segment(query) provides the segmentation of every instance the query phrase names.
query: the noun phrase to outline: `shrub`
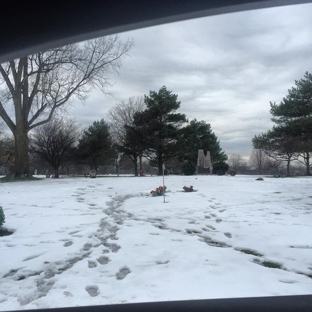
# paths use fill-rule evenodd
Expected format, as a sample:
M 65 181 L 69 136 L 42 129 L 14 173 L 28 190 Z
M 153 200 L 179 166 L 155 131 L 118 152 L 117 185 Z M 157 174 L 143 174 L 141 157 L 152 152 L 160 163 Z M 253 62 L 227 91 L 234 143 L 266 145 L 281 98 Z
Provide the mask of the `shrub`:
M 213 168 L 213 173 L 218 175 L 222 175 L 229 170 L 229 165 L 226 163 L 222 161 L 218 161 L 220 162 L 214 163 Z
M 0 227 L 4 224 L 5 220 L 5 218 L 3 210 L 1 206 L 0 207 Z
M 194 175 L 196 170 L 196 168 L 193 162 L 189 161 L 185 162 L 182 166 L 182 171 L 184 175 Z

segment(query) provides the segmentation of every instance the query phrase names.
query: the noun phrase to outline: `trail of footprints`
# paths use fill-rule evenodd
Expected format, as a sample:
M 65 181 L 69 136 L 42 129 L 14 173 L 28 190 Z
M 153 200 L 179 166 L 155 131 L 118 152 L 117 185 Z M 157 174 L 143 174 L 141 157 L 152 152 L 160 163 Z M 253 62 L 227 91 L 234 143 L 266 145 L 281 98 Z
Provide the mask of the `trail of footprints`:
M 44 270 L 44 276 L 37 279 L 37 293 L 30 297 L 19 299 L 21 305 L 26 305 L 34 300 L 47 295 L 54 284 L 53 278 L 56 274 L 60 274 L 69 269 L 78 262 L 88 258 L 87 264 L 89 269 L 93 269 L 100 265 L 107 265 L 111 260 L 105 255 L 99 257 L 95 260 L 90 259 L 93 247 L 99 247 L 90 243 L 85 243 L 81 250 L 81 253 L 74 258 L 63 261 L 57 261 L 54 263 L 48 263 L 48 267 Z M 124 219 L 133 217 L 133 216 L 119 209 L 125 200 L 131 196 L 113 198 L 111 202 L 107 203 L 109 207 L 103 211 L 107 216 L 112 218 L 115 225 L 108 223 L 105 218 L 101 220 L 96 236 L 104 247 L 103 254 L 116 253 L 121 247 L 115 243 L 108 242 L 108 240 L 118 240 L 117 232 L 119 231 L 118 225 L 122 225 Z M 184 232 L 179 229 L 172 229 L 167 226 L 162 218 L 150 218 L 144 221 L 149 222 L 158 229 L 184 233 L 187 235 L 197 235 L 201 241 L 212 247 L 228 248 L 232 246 L 224 242 L 215 240 L 208 236 L 201 233 L 206 232 L 218 232 L 216 227 L 208 223 L 200 229 L 187 228 Z M 253 263 L 271 268 L 282 269 L 288 271 L 281 264 L 261 259 L 264 255 L 254 250 L 246 249 L 236 249 L 237 251 L 254 256 Z M 3 278 L 11 278 L 15 280 L 22 280 L 30 276 L 39 275 L 43 272 L 23 272 L 19 269 L 9 271 Z M 217 226 L 223 221 L 217 214 L 206 211 L 204 218 L 208 221 L 215 222 Z M 123 280 L 132 271 L 126 266 L 122 266 L 115 275 L 117 280 Z M 100 292 L 98 285 L 89 285 L 84 288 L 91 297 L 99 296 Z M 220 214 L 227 210 L 220 207 L 221 203 L 215 203 L 216 198 L 211 198 L 209 208 L 218 210 Z M 76 190 L 74 197 L 77 197 L 77 202 L 83 203 L 86 188 L 81 188 Z M 73 241 L 69 239 L 63 243 L 64 248 L 73 245 Z M 156 265 L 168 264 L 171 260 L 156 261 Z M 74 237 L 80 237 L 79 230 L 68 233 Z M 32 255 L 23 260 L 28 261 L 41 255 Z M 226 231 L 224 234 L 227 238 L 232 238 L 232 234 Z M 189 224 L 201 224 L 195 220 L 190 220 Z M 294 272 L 305 275 L 312 278 L 312 276 L 301 272 Z M 69 292 L 63 292 L 67 296 L 74 296 Z M 90 209 L 94 208 L 96 204 L 89 204 Z M 157 233 L 148 233 L 151 235 L 160 235 Z M 95 188 L 91 184 L 89 188 Z M 177 239 L 174 241 L 182 241 Z
M 119 197 L 108 203 L 109 208 L 105 209 L 104 212 L 107 216 L 111 217 L 116 225 L 112 225 L 103 218 L 95 235 L 101 243 L 97 245 L 93 245 L 90 243 L 85 243 L 81 249 L 81 252 L 75 257 L 70 259 L 52 262 L 44 262 L 48 266 L 42 271 L 32 272 L 21 269 L 13 269 L 3 276 L 3 278 L 10 278 L 14 280 L 19 281 L 31 276 L 38 276 L 36 283 L 37 290 L 31 295 L 18 299 L 22 307 L 39 298 L 46 296 L 55 283 L 53 277 L 64 272 L 72 267 L 78 262 L 88 258 L 87 265 L 89 269 L 93 269 L 100 265 L 106 265 L 111 261 L 108 257 L 103 255 L 94 260 L 90 259 L 92 252 L 92 248 L 98 247 L 102 244 L 106 248 L 102 250 L 103 254 L 107 254 L 111 252 L 116 253 L 121 247 L 115 243 L 108 242 L 108 240 L 118 240 L 117 233 L 119 229 L 117 225 L 123 224 L 123 220 L 131 215 L 117 209 L 121 206 L 125 198 Z M 119 271 L 115 273 L 116 280 L 123 280 L 132 271 L 126 266 L 119 268 Z M 92 298 L 100 293 L 98 285 L 89 285 L 84 288 Z M 77 202 L 84 202 L 84 197 L 86 188 L 78 188 L 73 196 L 77 197 Z M 69 239 L 64 240 L 63 247 L 69 247 L 74 244 L 73 240 Z M 73 237 L 82 237 L 78 230 L 67 233 Z M 37 254 L 24 259 L 24 261 L 29 261 L 41 256 Z M 74 296 L 69 292 L 64 290 L 64 295 L 69 296 Z M 89 204 L 89 209 L 91 209 L 97 206 L 94 204 Z M 87 186 L 91 188 L 95 186 Z
M 113 198 L 111 202 L 107 203 L 108 208 L 103 211 L 109 217 L 111 217 L 116 225 L 111 225 L 104 217 L 100 222 L 96 235 L 95 235 L 104 247 L 103 254 L 117 253 L 121 247 L 116 243 L 112 243 L 107 240 L 118 240 L 117 233 L 119 229 L 118 225 L 122 225 L 124 220 L 124 219 L 133 217 L 131 215 L 120 209 L 125 199 L 132 197 L 130 196 L 126 196 L 124 197 L 119 197 Z M 111 261 L 108 257 L 103 255 L 97 258 L 96 261 L 92 260 L 88 260 L 88 268 L 92 269 L 97 267 L 98 264 L 102 265 L 106 265 Z M 117 280 L 123 280 L 132 271 L 126 266 L 122 266 L 119 270 L 115 275 Z M 97 297 L 100 293 L 99 287 L 96 285 L 88 285 L 85 289 L 91 297 Z M 84 246 L 84 250 L 88 250 L 94 247 L 90 244 L 86 243 Z
M 286 268 L 281 264 L 270 260 L 263 259 L 264 255 L 260 253 L 255 250 L 246 248 L 235 248 L 234 250 L 253 256 L 252 262 L 267 268 L 279 269 L 305 276 L 312 278 L 312 274 L 296 271 L 290 270 Z M 222 241 L 215 240 L 210 237 L 206 235 L 202 235 L 202 231 L 207 232 L 218 232 L 216 227 L 207 223 L 205 226 L 200 229 L 188 228 L 184 230 L 187 235 L 194 235 L 198 236 L 201 241 L 212 247 L 227 248 L 232 248 L 232 246 Z M 176 231 L 181 232 L 181 230 L 169 229 L 162 219 L 150 219 L 149 221 L 156 227 L 163 230 Z M 205 219 L 213 221 L 214 220 L 217 224 L 221 224 L 222 220 L 217 214 L 206 211 Z M 216 209 L 221 213 L 227 210 L 218 206 L 222 205 L 220 203 L 216 203 L 213 205 L 209 205 L 209 208 Z M 194 220 L 190 220 L 189 224 L 195 225 L 201 223 Z M 232 234 L 229 232 L 222 233 L 228 238 L 232 238 Z M 280 282 L 287 283 L 293 283 L 296 281 L 284 280 L 280 280 Z M 151 235 L 159 235 L 156 233 L 148 233 Z M 306 248 L 312 248 L 312 246 L 303 246 Z M 176 239 L 173 241 L 180 241 L 182 240 Z M 167 264 L 170 260 L 163 262 Z M 214 198 L 208 201 L 213 202 Z M 302 247 L 295 246 L 298 248 L 304 248 Z M 290 246 L 290 248 L 294 248 L 294 246 Z M 159 260 L 156 264 L 160 264 Z M 312 268 L 308 269 L 312 270 Z

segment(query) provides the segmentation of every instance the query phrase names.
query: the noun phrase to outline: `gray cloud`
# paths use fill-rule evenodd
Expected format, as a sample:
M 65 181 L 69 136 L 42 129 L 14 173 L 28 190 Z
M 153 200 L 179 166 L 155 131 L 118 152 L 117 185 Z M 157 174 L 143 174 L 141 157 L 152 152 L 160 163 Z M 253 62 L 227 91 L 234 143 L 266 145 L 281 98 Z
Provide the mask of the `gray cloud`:
M 121 38 L 133 38 L 135 43 L 129 58 L 125 59 L 119 75 L 112 75 L 111 81 L 116 83 L 109 91 L 114 95 L 108 97 L 95 90 L 87 101 L 86 107 L 77 103 L 70 111 L 85 127 L 91 124 L 94 120 L 105 119 L 107 111 L 118 102 L 126 100 L 131 96 L 147 95 L 150 90 L 158 90 L 164 85 L 176 94 L 181 102 L 181 112 L 186 114 L 189 119 L 205 120 L 210 123 L 222 146 L 227 154 L 238 153 L 248 157 L 252 148 L 251 140 L 254 135 L 265 131 L 272 127 L 269 111 L 269 101 L 280 102 L 294 84 L 294 80 L 301 79 L 306 71 L 311 71 L 312 57 L 312 3 L 222 15 L 148 28 L 121 34 Z

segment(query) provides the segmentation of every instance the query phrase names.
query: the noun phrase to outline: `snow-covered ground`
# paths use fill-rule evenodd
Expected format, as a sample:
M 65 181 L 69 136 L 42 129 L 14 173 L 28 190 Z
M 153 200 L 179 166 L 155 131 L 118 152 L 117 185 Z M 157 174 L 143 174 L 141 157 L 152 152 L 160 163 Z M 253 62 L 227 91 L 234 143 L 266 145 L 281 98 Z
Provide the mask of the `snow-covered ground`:
M 127 177 L 47 179 L 32 182 L 0 183 L 0 204 L 3 208 L 6 218 L 4 226 L 15 231 L 13 235 L 0 237 L 0 311 L 135 302 L 281 295 L 312 294 L 312 179 L 302 178 L 277 179 L 264 177 L 264 181 L 256 181 L 254 176 L 169 176 L 164 179 L 168 190 L 165 204 L 162 197 L 150 197 L 150 191 L 162 184 L 162 177 Z M 197 192 L 184 193 L 182 187 L 193 185 Z

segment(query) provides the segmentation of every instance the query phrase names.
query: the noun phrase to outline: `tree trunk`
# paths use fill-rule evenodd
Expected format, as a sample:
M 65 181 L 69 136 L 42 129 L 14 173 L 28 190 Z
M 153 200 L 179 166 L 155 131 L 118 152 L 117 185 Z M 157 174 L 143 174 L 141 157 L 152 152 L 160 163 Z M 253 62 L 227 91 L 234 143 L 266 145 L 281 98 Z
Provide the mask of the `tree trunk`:
M 133 158 L 134 166 L 135 175 L 137 178 L 138 174 L 138 166 L 137 157 L 135 157 Z
M 28 139 L 27 131 L 25 129 L 23 125 L 21 125 L 17 124 L 15 134 L 14 132 L 15 144 L 15 152 L 14 171 L 13 175 L 15 178 L 19 178 L 27 176 L 29 176 L 29 160 L 28 154 L 29 150 Z
M 119 165 L 117 160 L 116 163 L 116 174 L 119 178 Z
M 158 173 L 160 176 L 163 175 L 163 170 L 162 166 L 163 168 L 163 163 L 161 155 L 159 155 L 158 158 Z
M 289 177 L 290 177 L 290 159 L 288 159 L 287 162 L 287 172 L 286 176 Z
M 306 162 L 306 171 L 307 169 L 306 174 L 308 176 L 312 175 L 311 174 L 310 169 L 310 154 L 308 151 L 306 154 L 307 159 Z
M 54 178 L 59 178 L 59 168 L 57 167 L 55 168 L 54 169 Z
M 139 167 L 140 171 L 143 171 L 142 157 L 142 155 L 140 155 L 139 158 Z

